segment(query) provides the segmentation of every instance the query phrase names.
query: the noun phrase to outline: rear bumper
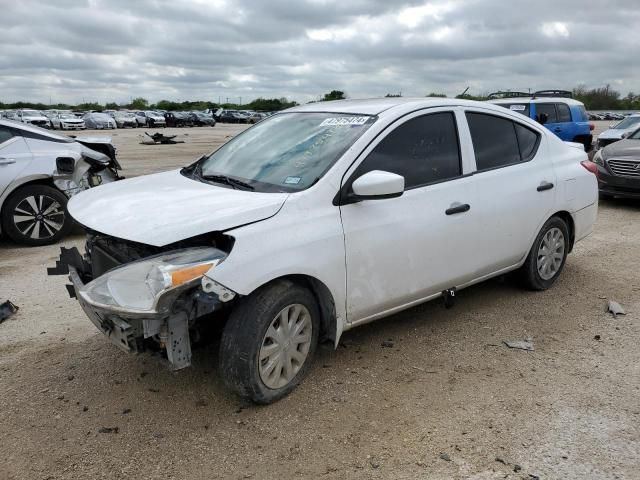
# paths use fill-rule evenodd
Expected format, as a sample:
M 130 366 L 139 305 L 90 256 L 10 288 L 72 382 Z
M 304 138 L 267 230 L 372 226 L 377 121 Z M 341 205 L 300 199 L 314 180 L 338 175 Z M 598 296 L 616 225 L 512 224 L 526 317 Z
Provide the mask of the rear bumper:
M 598 206 L 597 202 L 573 213 L 572 217 L 574 221 L 575 236 L 574 243 L 580 241 L 593 232 L 595 222 L 597 218 Z

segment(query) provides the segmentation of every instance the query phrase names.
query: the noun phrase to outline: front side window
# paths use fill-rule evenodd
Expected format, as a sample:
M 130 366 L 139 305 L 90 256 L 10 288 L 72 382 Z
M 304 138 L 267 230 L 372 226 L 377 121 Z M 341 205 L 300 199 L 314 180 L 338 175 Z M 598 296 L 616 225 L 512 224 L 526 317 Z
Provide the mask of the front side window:
M 390 132 L 375 148 L 357 168 L 353 175 L 354 179 L 372 170 L 380 170 L 395 173 L 401 175 L 405 178 L 405 188 L 408 189 L 461 176 L 461 163 L 458 137 L 454 114 L 451 111 L 426 115 L 409 120 Z
M 291 192 L 303 190 L 314 184 L 373 123 L 377 117 L 366 115 L 356 115 L 324 112 L 310 113 L 295 112 L 275 115 L 245 131 L 196 164 L 192 173 L 193 177 L 199 180 L 226 183 L 230 182 L 242 189 L 237 180 L 249 185 L 249 189 L 260 191 Z M 188 175 L 190 170 L 183 172 Z
M 539 103 L 535 105 L 536 109 L 536 120 L 542 124 L 542 114 L 546 115 L 547 119 L 546 118 L 546 123 L 557 123 L 558 121 L 556 111 L 555 104 L 551 103 Z
M 556 106 L 557 115 L 559 124 L 560 123 L 567 122 L 571 122 L 571 113 L 569 108 L 568 105 L 561 103 L 557 103 Z
M 467 112 L 466 116 L 471 134 L 476 161 L 476 166 L 479 171 L 502 167 L 530 160 L 535 154 L 538 147 L 540 135 L 531 129 L 508 119 L 492 115 L 471 112 Z

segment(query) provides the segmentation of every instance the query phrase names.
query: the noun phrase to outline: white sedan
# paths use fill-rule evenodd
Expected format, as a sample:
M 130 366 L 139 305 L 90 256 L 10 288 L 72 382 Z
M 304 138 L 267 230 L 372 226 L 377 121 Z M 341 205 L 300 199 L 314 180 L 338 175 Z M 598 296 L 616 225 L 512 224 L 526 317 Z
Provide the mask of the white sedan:
M 69 213 L 88 230 L 86 256 L 65 250 L 54 273 L 69 274 L 79 303 L 93 323 L 120 348 L 130 352 L 144 351 L 151 344 L 163 349 L 175 370 L 191 363 L 191 339 L 205 322 L 225 322 L 220 349 L 221 374 L 231 390 L 256 402 L 270 403 L 289 393 L 308 371 L 319 340 L 330 340 L 336 346 L 343 331 L 443 295 L 451 301 L 457 290 L 516 269 L 527 287 L 541 291 L 554 285 L 574 244 L 593 231 L 598 197 L 595 169 L 580 145 L 564 143 L 540 124 L 495 105 L 460 100 L 391 98 L 373 100 L 325 102 L 296 107 L 263 120 L 187 168 L 118 182 L 75 196 L 69 204 Z

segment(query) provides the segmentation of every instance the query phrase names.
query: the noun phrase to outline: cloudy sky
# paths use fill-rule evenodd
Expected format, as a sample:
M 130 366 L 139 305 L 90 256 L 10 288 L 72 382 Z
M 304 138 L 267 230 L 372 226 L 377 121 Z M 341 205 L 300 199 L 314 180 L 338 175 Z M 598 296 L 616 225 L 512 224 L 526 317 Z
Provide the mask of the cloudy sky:
M 23 100 L 50 102 L 110 101 L 127 102 L 132 97 L 143 96 L 152 101 L 201 99 L 245 102 L 257 97 L 286 97 L 305 103 L 332 89 L 344 90 L 349 97 L 360 98 L 399 92 L 406 96 L 423 96 L 432 91 L 455 95 L 469 86 L 471 94 L 504 89 L 569 88 L 581 84 L 591 87 L 609 83 L 620 92 L 640 91 L 640 64 L 637 60 L 637 49 L 640 44 L 640 0 L 587 1 L 583 0 L 463 0 L 457 1 L 325 0 L 0 0 L 0 102 Z

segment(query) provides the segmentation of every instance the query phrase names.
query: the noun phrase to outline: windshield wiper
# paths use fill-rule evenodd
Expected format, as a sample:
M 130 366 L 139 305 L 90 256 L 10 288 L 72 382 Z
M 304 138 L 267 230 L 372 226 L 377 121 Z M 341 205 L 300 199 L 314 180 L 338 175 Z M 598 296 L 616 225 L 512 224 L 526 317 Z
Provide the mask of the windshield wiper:
M 228 185 L 235 189 L 239 188 L 252 191 L 256 188 L 247 183 L 225 175 L 201 175 L 200 178 L 206 180 L 224 184 Z

